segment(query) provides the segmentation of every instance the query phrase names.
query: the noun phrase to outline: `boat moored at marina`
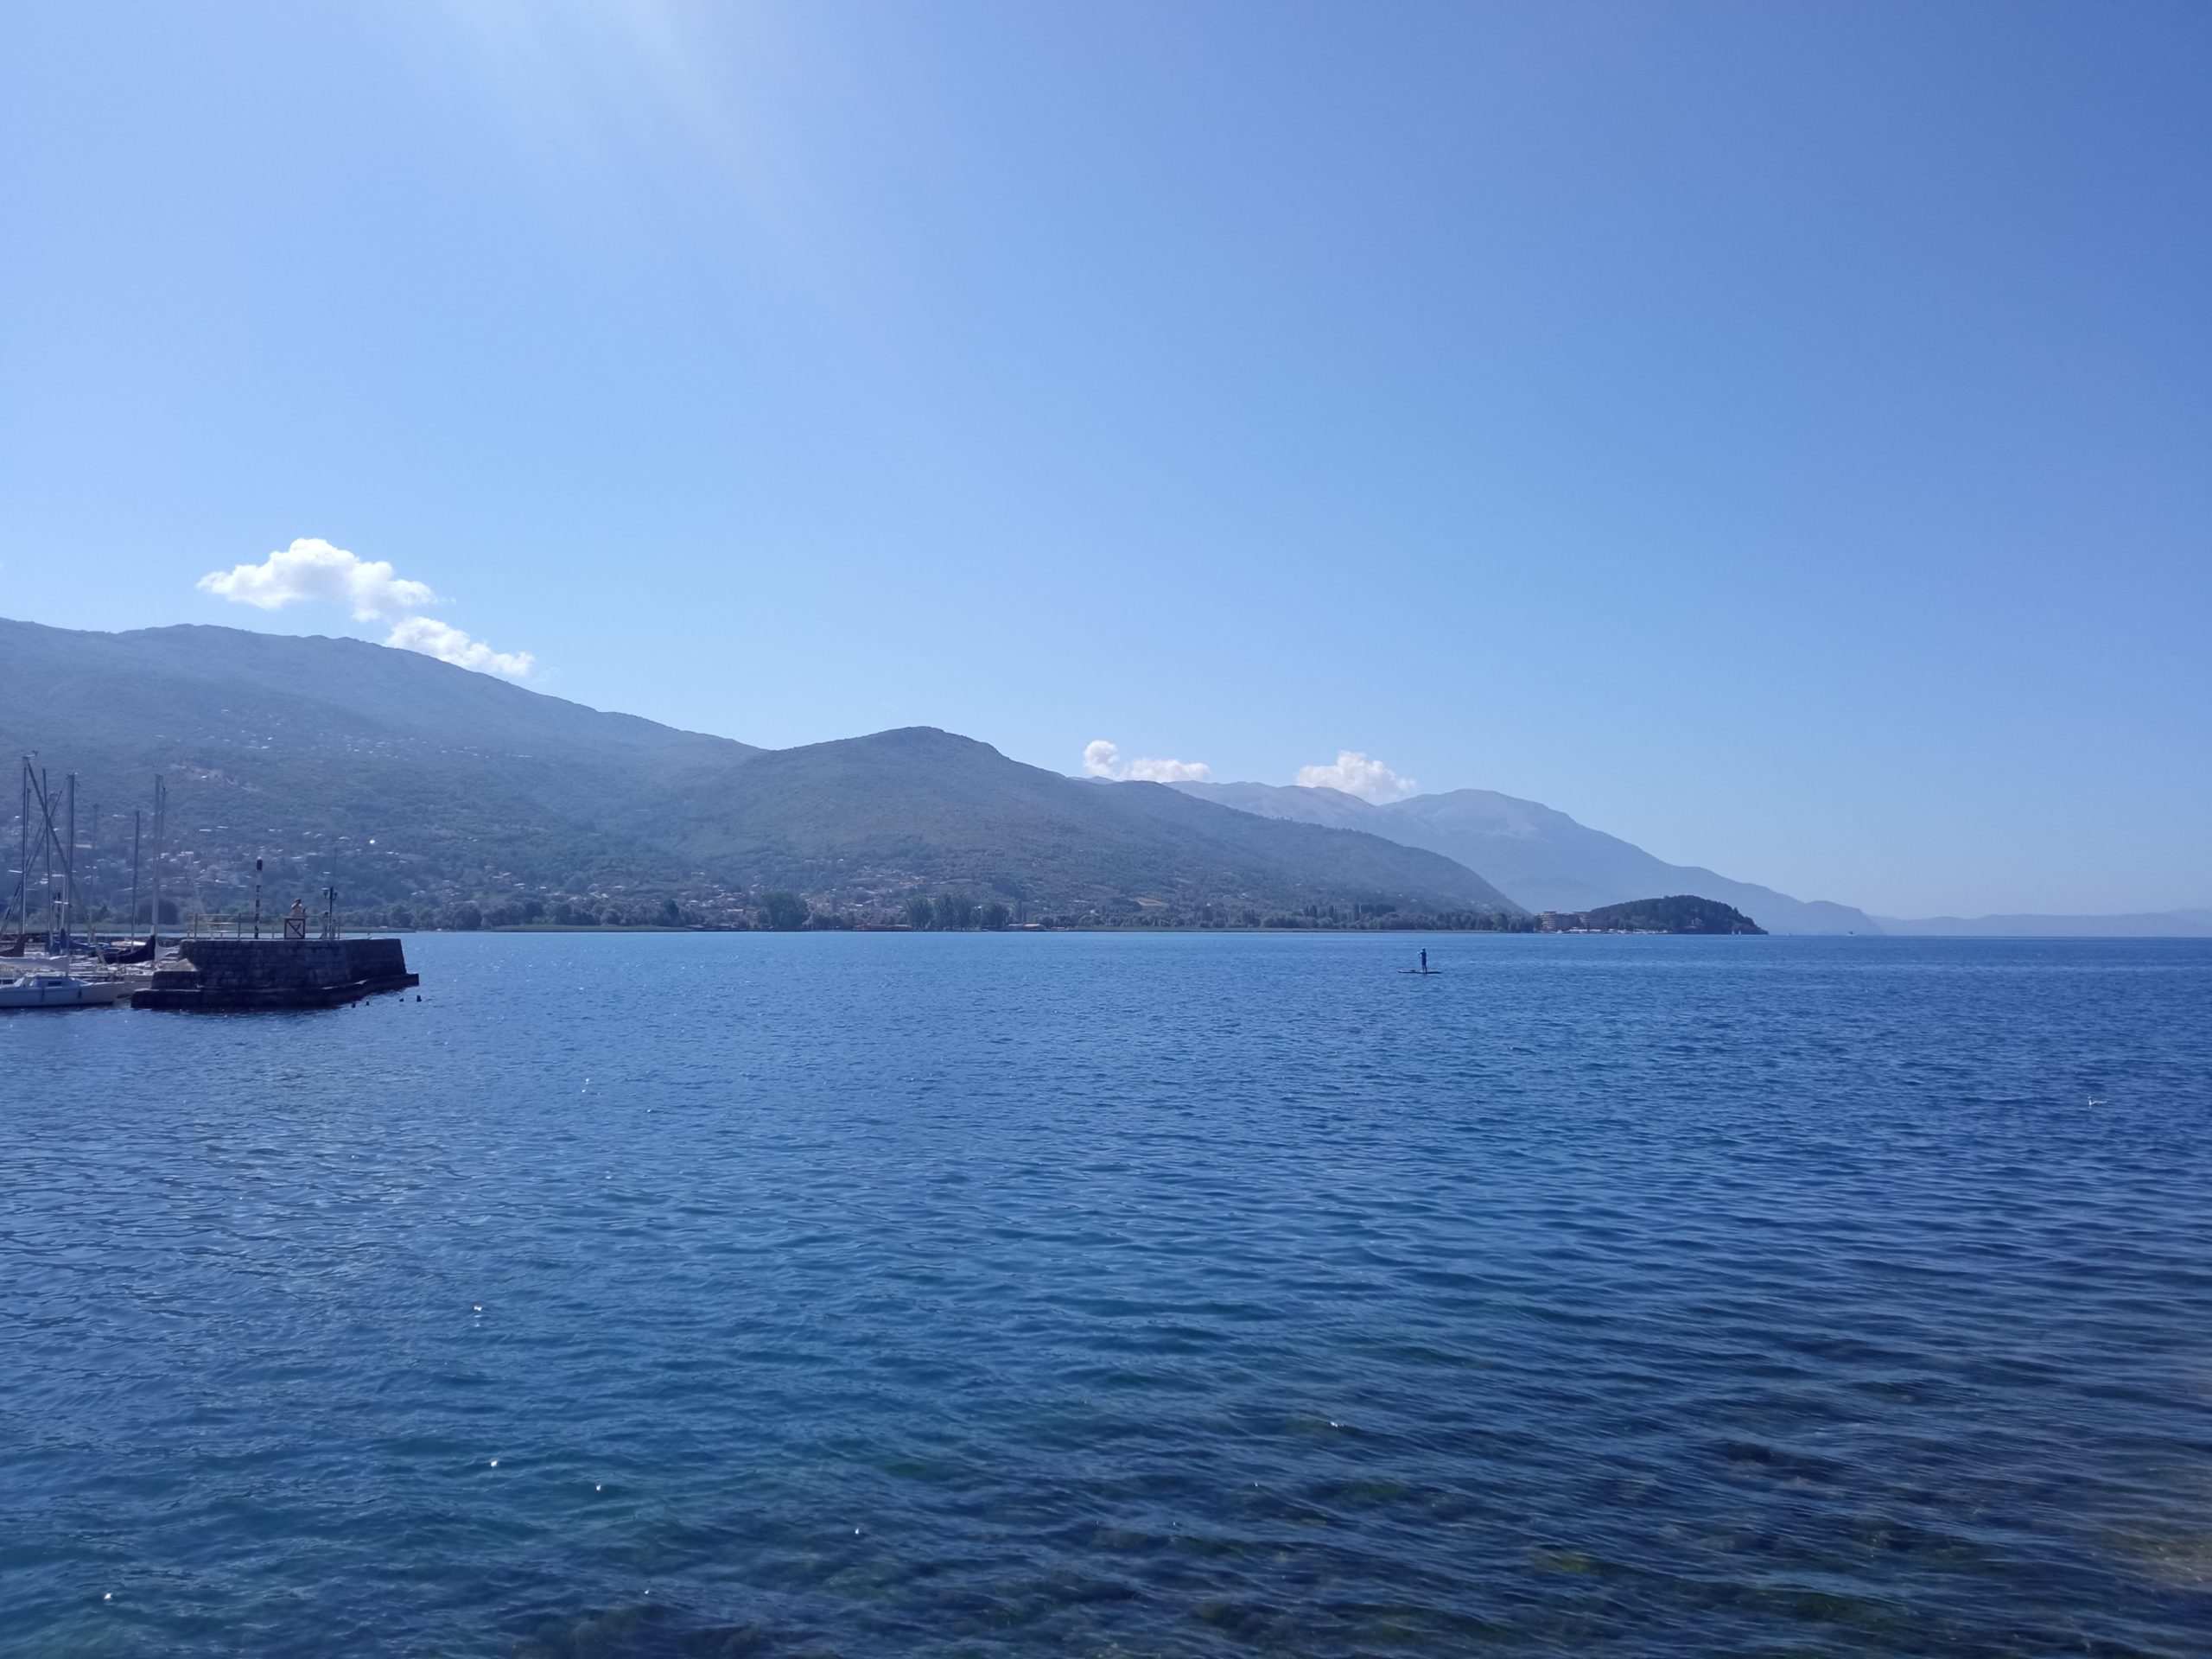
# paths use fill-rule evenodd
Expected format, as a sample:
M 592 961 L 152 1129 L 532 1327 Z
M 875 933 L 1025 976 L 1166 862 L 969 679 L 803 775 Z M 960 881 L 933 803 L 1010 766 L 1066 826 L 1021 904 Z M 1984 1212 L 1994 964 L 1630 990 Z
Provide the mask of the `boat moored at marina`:
M 0 983 L 0 1010 L 109 1007 L 129 997 L 136 988 L 131 981 L 118 979 L 88 979 L 68 974 L 24 975 Z

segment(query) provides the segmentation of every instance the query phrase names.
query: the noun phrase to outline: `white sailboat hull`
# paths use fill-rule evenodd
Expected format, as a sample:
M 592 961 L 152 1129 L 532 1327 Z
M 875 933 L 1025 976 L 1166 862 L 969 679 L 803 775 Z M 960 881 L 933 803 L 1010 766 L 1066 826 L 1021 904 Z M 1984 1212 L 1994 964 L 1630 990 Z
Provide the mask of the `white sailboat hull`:
M 0 985 L 0 1010 L 98 1007 L 110 1006 L 128 997 L 135 987 L 128 981 L 89 981 L 69 976 L 29 976 Z

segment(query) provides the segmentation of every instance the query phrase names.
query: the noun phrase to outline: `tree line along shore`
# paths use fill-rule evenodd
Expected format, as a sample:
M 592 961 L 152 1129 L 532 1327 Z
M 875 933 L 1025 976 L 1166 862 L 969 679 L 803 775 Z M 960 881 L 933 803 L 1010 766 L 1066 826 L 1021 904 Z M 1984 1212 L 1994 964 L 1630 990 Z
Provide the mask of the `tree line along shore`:
M 912 897 L 896 909 L 818 906 L 792 891 L 766 893 L 751 909 L 703 915 L 671 899 L 627 906 L 587 906 L 564 900 L 374 906 L 344 917 L 346 931 L 545 932 L 1212 931 L 1446 931 L 1503 933 L 1760 934 L 1764 930 L 1731 906 L 1686 895 L 1636 901 L 1586 912 L 1506 915 L 1493 912 L 1414 912 L 1389 905 L 1310 906 L 1301 912 L 1267 912 L 1253 907 L 1207 905 L 1184 911 L 1161 903 L 1114 915 L 1098 911 L 1031 914 L 1005 900 L 956 893 Z M 199 916 L 189 925 L 196 931 L 225 935 L 252 925 L 250 910 Z M 165 925 L 181 925 L 173 906 L 164 903 Z

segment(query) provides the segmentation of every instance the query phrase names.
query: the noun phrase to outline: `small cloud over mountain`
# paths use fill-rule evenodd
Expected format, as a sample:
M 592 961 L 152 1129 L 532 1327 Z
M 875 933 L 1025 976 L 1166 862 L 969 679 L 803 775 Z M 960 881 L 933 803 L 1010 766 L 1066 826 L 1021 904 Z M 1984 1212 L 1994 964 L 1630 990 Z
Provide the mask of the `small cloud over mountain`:
M 1211 767 L 1205 763 L 1144 757 L 1123 759 L 1115 743 L 1103 739 L 1088 743 L 1084 753 L 1084 770 L 1092 776 L 1115 780 L 1135 780 L 1166 783 L 1208 781 L 1211 777 Z
M 1401 799 L 1418 792 L 1417 780 L 1399 774 L 1384 763 L 1357 751 L 1339 751 L 1334 764 L 1304 766 L 1299 770 L 1294 781 L 1299 786 L 1332 789 L 1378 804 Z
M 300 601 L 342 602 L 356 620 L 388 623 L 387 646 L 416 651 L 461 667 L 519 680 L 529 674 L 535 661 L 529 652 L 499 652 L 454 626 L 420 613 L 442 601 L 429 584 L 399 576 L 391 562 L 365 560 L 321 538 L 300 538 L 256 564 L 238 564 L 227 572 L 212 572 L 199 579 L 199 588 L 226 600 L 273 612 Z
M 228 572 L 212 572 L 200 579 L 198 587 L 221 598 L 272 611 L 302 601 L 334 601 L 346 604 L 356 620 L 394 622 L 440 601 L 433 590 L 423 582 L 400 578 L 389 561 L 365 561 L 320 538 L 303 538 L 270 554 L 259 564 L 239 564 Z
M 419 652 L 454 665 L 515 679 L 526 677 L 533 664 L 533 657 L 528 652 L 499 652 L 461 630 L 429 617 L 416 616 L 404 619 L 394 627 L 385 642 L 388 645 Z

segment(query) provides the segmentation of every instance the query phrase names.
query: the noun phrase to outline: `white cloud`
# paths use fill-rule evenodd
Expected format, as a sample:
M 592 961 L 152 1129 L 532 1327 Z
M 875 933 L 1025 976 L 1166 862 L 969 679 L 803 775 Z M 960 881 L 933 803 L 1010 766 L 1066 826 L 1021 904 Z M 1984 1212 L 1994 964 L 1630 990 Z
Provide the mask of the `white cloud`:
M 1115 780 L 1138 780 L 1166 783 L 1208 780 L 1211 776 L 1211 767 L 1207 764 L 1168 759 L 1142 758 L 1122 759 L 1116 745 L 1103 739 L 1088 743 L 1084 753 L 1084 769 L 1093 776 Z
M 438 597 L 427 584 L 398 577 L 390 562 L 364 560 L 320 538 L 304 538 L 270 555 L 258 565 L 239 564 L 228 572 L 214 572 L 200 578 L 199 588 L 223 598 L 272 611 L 299 601 L 334 600 L 346 603 L 356 620 L 394 622 L 438 602 Z
M 1376 803 L 1398 800 L 1418 791 L 1419 786 L 1415 779 L 1400 775 L 1385 764 L 1360 752 L 1340 751 L 1333 765 L 1308 765 L 1300 768 L 1294 781 L 1299 786 L 1334 789 Z
M 427 583 L 400 577 L 389 562 L 365 560 L 321 538 L 301 538 L 256 564 L 242 564 L 201 576 L 197 587 L 223 599 L 273 611 L 299 601 L 337 601 L 346 606 L 356 620 L 390 623 L 386 645 L 420 652 L 455 665 L 518 679 L 529 675 L 534 660 L 528 652 L 499 652 L 452 626 L 419 614 L 442 600 Z
M 389 645 L 419 652 L 454 665 L 517 679 L 528 676 L 535 660 L 530 652 L 498 652 L 458 629 L 434 619 L 418 616 L 404 619 L 395 626 L 385 642 Z

